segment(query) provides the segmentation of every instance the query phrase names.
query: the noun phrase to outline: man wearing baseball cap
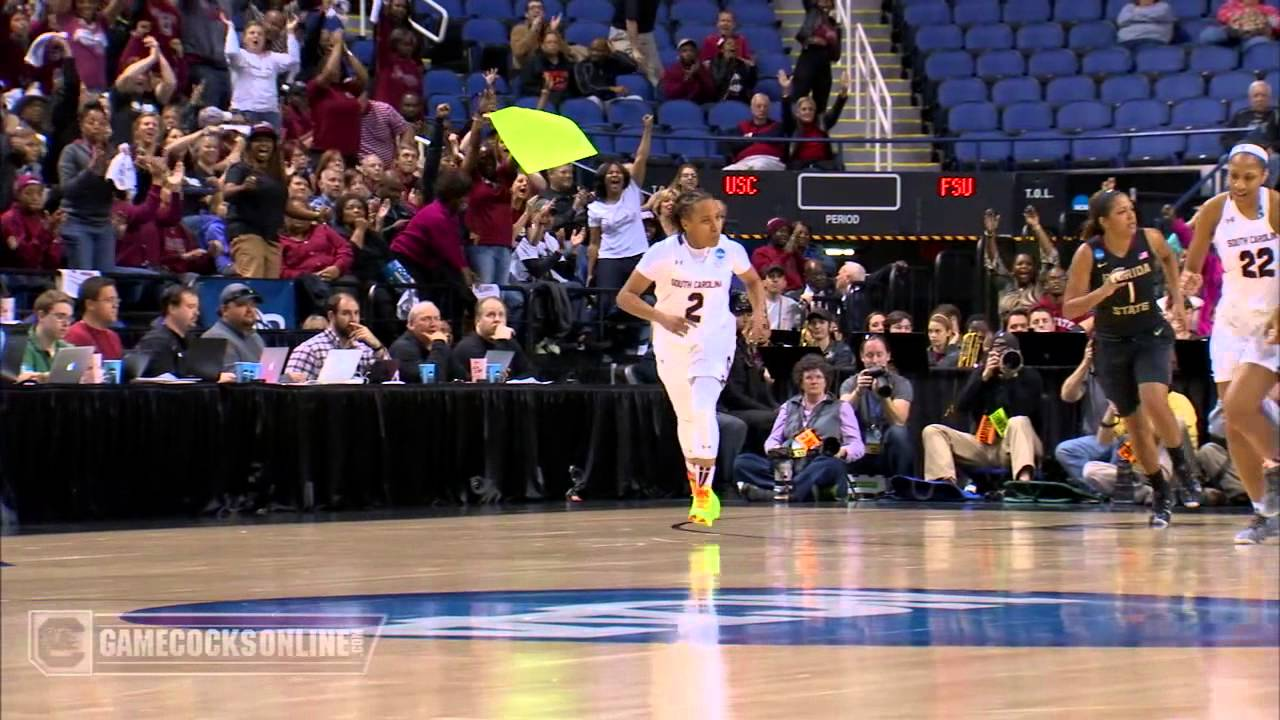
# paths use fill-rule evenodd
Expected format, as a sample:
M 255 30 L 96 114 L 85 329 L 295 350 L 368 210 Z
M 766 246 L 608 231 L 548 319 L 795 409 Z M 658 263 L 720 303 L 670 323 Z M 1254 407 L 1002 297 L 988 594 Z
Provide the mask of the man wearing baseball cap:
M 260 362 L 265 343 L 255 330 L 259 314 L 259 305 L 262 300 L 261 296 L 248 285 L 241 283 L 233 283 L 226 286 L 220 294 L 219 320 L 203 334 L 203 338 L 222 338 L 227 340 L 223 371 L 231 371 L 236 362 Z
M 818 348 L 822 353 L 827 362 L 836 367 L 848 367 L 854 364 L 852 350 L 844 340 L 837 340 L 834 335 L 836 327 L 836 321 L 833 315 L 825 309 L 820 307 L 813 307 L 806 316 L 806 324 L 811 340 L 810 344 Z
M 661 85 L 664 95 L 668 100 L 683 99 L 698 103 L 711 102 L 714 92 L 714 84 L 709 70 L 702 64 L 698 62 L 698 45 L 694 40 L 686 38 L 680 40 L 677 46 L 678 60 L 666 69 L 662 76 Z

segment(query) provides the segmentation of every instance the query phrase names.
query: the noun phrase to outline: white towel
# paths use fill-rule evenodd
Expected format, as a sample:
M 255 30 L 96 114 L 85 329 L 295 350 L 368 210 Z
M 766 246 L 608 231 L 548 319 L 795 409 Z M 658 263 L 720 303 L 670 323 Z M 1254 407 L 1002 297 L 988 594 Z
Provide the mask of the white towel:
M 45 54 L 49 41 L 56 37 L 66 37 L 66 34 L 61 32 L 47 32 L 38 36 L 33 40 L 25 57 L 25 62 L 34 67 L 43 67 L 45 58 Z
M 118 146 L 117 153 L 108 165 L 106 177 L 118 190 L 132 195 L 137 190 L 137 174 L 135 165 L 132 159 L 130 145 L 124 142 Z

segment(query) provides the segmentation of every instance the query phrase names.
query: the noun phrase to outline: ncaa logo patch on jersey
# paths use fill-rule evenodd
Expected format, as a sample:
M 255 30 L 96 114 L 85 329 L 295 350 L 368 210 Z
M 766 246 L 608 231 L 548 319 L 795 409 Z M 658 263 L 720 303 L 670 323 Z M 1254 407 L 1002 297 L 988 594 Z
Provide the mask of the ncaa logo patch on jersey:
M 1104 251 L 1100 248 L 1095 248 L 1093 252 L 1093 256 L 1095 261 L 1100 261 L 1104 259 L 1105 255 Z
M 713 261 L 716 265 L 720 265 L 724 263 L 727 257 L 726 249 L 717 247 L 713 252 Z

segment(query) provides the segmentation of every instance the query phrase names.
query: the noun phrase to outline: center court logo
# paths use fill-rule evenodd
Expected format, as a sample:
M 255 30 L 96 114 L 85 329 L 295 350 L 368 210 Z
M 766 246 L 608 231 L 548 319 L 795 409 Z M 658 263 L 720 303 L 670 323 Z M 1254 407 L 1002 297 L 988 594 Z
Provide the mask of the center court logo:
M 673 589 L 566 590 L 369 595 L 251 600 L 146 608 L 122 616 L 129 623 L 160 626 L 181 624 L 182 613 L 258 614 L 323 612 L 344 615 L 386 616 L 380 637 L 436 639 L 658 643 L 703 642 L 732 645 L 812 645 L 1035 647 L 1280 647 L 1280 601 L 1074 593 L 1015 593 L 974 591 L 819 588 L 741 588 L 698 593 Z

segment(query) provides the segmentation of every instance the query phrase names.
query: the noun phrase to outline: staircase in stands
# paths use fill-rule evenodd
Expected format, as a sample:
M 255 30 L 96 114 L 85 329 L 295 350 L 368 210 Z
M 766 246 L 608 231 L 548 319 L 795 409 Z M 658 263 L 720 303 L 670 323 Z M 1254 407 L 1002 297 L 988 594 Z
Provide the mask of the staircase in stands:
M 912 103 L 909 79 L 904 77 L 901 56 L 892 50 L 890 38 L 891 26 L 884 22 L 880 0 L 852 0 L 853 22 L 862 24 L 893 100 L 894 137 L 924 137 L 920 108 Z M 789 48 L 793 62 L 801 51 L 794 37 L 804 19 L 803 0 L 774 0 L 775 10 L 782 24 L 781 31 L 785 48 Z M 895 146 L 893 154 L 894 170 L 913 171 L 936 170 L 940 167 L 931 157 L 931 145 L 900 144 Z M 851 171 L 874 171 L 874 149 L 860 144 L 844 144 L 843 149 L 845 168 Z M 851 97 L 831 135 L 835 138 L 866 137 L 863 122 L 854 120 L 853 102 Z M 833 99 L 851 58 L 843 57 L 833 69 Z

